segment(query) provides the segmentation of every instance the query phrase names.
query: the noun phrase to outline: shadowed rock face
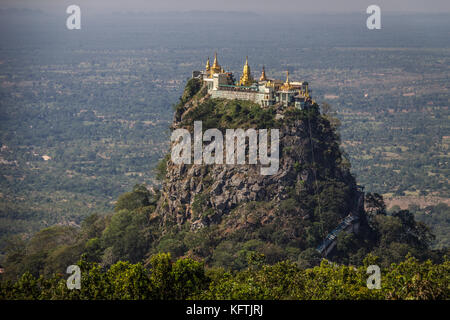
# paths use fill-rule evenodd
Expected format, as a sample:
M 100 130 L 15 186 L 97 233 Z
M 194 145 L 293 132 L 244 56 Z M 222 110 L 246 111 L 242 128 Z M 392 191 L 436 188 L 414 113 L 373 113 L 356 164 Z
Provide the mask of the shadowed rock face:
M 281 213 L 277 209 L 281 202 L 291 198 L 293 194 L 315 196 L 317 187 L 316 180 L 324 180 L 331 179 L 342 182 L 349 186 L 350 194 L 357 188 L 347 166 L 339 165 L 342 161 L 336 135 L 326 119 L 319 114 L 317 105 L 313 105 L 311 113 L 313 118 L 302 118 L 301 112 L 286 109 L 276 106 L 273 116 L 275 125 L 280 131 L 280 161 L 278 173 L 271 175 L 261 175 L 259 165 L 176 165 L 168 160 L 166 178 L 163 183 L 162 194 L 158 209 L 165 223 L 181 225 L 189 223 L 191 229 L 196 229 L 217 224 L 227 224 L 228 228 L 249 227 L 252 219 L 240 209 L 252 202 L 266 202 L 269 208 L 257 220 L 262 223 L 270 223 L 276 215 Z M 223 100 L 211 100 L 207 95 L 200 98 L 194 98 L 178 108 L 172 125 L 173 129 L 183 127 L 191 129 L 192 122 L 186 126 L 189 121 L 189 114 L 203 103 L 213 101 L 219 109 L 228 103 Z M 311 211 L 297 205 L 294 216 L 298 219 L 307 219 Z M 261 130 L 256 123 L 249 126 Z M 217 128 L 224 133 L 227 126 Z M 314 153 L 312 153 L 310 136 L 312 137 Z M 288 225 L 290 218 L 284 220 Z M 197 121 L 206 119 L 190 119 Z M 236 217 L 236 212 L 241 214 Z
M 189 220 L 195 226 L 209 225 L 211 223 L 218 222 L 223 215 L 228 213 L 240 204 L 252 201 L 279 201 L 288 198 L 288 187 L 293 187 L 298 179 L 308 181 L 310 175 L 308 171 L 298 173 L 294 168 L 295 159 L 283 156 L 280 160 L 280 166 L 278 172 L 273 175 L 260 175 L 260 165 L 181 165 L 168 164 L 167 178 L 163 190 L 167 200 L 169 214 L 176 219 L 177 223 L 182 224 Z M 215 213 L 207 216 L 197 217 L 192 207 L 198 195 L 205 195 L 205 199 L 201 205 L 204 210 L 211 208 Z M 289 136 L 284 133 L 280 138 L 280 146 L 286 145 L 289 140 L 301 150 L 301 139 L 297 136 Z

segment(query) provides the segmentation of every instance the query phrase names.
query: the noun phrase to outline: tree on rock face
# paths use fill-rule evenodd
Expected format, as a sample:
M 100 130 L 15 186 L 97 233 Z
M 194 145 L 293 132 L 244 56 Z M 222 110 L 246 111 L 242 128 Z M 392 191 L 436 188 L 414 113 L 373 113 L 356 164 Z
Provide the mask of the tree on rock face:
M 395 217 L 389 216 L 376 216 L 374 220 L 374 228 L 378 234 L 379 244 L 380 247 L 387 247 L 390 243 L 395 242 L 399 242 L 400 240 L 401 232 L 403 228 L 402 225 L 401 220 Z
M 404 229 L 403 238 L 406 243 L 415 247 L 420 248 L 427 249 L 431 244 L 435 238 L 428 227 L 424 224 L 416 221 L 413 214 L 407 210 L 402 210 L 393 213 L 392 216 L 399 218 L 401 221 Z
M 376 193 L 366 193 L 365 198 L 366 212 L 369 216 L 371 218 L 375 216 L 380 214 L 385 215 L 386 213 L 386 206 L 383 198 L 380 194 Z
M 110 262 L 114 263 L 120 260 L 127 260 L 133 263 L 140 261 L 145 255 L 151 242 L 150 235 L 147 234 L 145 227 L 147 222 L 147 212 L 144 210 L 137 209 L 133 211 L 121 210 L 113 215 L 110 223 L 103 233 L 102 241 L 105 248 L 110 248 L 112 258 Z
M 356 238 L 354 234 L 349 232 L 343 232 L 337 236 L 337 249 L 341 252 L 351 252 L 358 248 L 358 243 Z
M 117 201 L 115 208 L 115 211 L 119 211 L 124 209 L 132 211 L 138 208 L 143 207 L 149 206 L 156 203 L 157 192 L 153 193 L 147 189 L 144 185 L 135 185 L 132 192 L 128 192 L 120 196 Z
M 332 128 L 337 129 L 341 126 L 341 122 L 337 116 L 337 113 L 328 103 L 324 102 L 321 106 L 322 114 L 329 120 L 332 127 Z

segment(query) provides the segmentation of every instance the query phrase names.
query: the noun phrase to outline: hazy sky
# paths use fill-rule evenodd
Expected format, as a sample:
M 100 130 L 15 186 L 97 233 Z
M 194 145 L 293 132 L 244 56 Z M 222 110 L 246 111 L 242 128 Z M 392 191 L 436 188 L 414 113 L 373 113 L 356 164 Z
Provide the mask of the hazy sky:
M 364 11 L 370 4 L 378 4 L 383 12 L 418 12 L 429 13 L 450 12 L 450 0 L 0 0 L 1 8 L 26 8 L 35 9 L 39 8 L 44 11 L 59 11 L 63 8 L 73 4 L 78 4 L 83 9 L 97 12 L 101 10 L 106 13 L 114 11 L 142 11 L 146 12 L 159 11 L 215 10 L 238 11 L 251 11 L 261 13 L 274 11 L 282 13 L 304 12 L 307 13 L 325 13 L 346 12 L 351 13 Z

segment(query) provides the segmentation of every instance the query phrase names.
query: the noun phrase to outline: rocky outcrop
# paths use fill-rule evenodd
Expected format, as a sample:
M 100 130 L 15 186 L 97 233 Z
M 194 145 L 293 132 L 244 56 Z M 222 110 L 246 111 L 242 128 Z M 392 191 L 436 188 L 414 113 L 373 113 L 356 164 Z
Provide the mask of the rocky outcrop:
M 274 120 L 280 131 L 280 161 L 278 173 L 271 175 L 260 175 L 260 165 L 198 165 L 192 164 L 175 165 L 168 159 L 166 178 L 163 184 L 162 195 L 158 209 L 165 223 L 176 224 L 180 226 L 189 223 L 191 230 L 214 224 L 220 224 L 232 211 L 249 202 L 265 202 L 276 208 L 284 201 L 303 192 L 312 195 L 318 192 L 317 187 L 317 180 L 326 177 L 350 184 L 350 191 L 356 188 L 354 181 L 347 167 L 341 165 L 341 156 L 334 132 L 330 127 L 328 122 L 317 114 L 313 122 L 302 117 L 292 110 L 275 107 Z M 180 128 L 186 123 L 187 115 L 204 102 L 211 101 L 208 96 L 195 97 L 179 107 L 171 128 Z M 297 217 L 303 218 L 307 217 L 309 213 L 301 207 L 295 208 Z M 217 104 L 225 102 L 217 100 Z M 227 128 L 218 128 L 223 130 Z

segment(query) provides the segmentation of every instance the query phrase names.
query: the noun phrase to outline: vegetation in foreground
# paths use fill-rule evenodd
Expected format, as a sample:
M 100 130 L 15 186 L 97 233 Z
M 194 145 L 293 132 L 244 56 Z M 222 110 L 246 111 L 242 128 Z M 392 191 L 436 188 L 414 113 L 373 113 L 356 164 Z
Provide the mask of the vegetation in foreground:
M 449 299 L 449 285 L 450 263 L 447 259 L 443 264 L 434 264 L 429 261 L 421 262 L 411 257 L 398 264 L 394 264 L 382 270 L 381 289 L 368 289 L 366 285 L 367 278 L 366 267 L 378 259 L 374 256 L 367 256 L 363 266 L 358 267 L 339 265 L 323 260 L 320 265 L 313 268 L 302 269 L 295 263 L 286 260 L 273 265 L 261 264 L 261 256 L 249 256 L 249 268 L 238 272 L 229 272 L 219 268 L 206 269 L 203 263 L 187 258 L 182 258 L 175 261 L 171 260 L 170 254 L 161 253 L 151 257 L 146 265 L 119 261 L 106 270 L 97 264 L 84 261 L 78 263 L 82 272 L 80 289 L 69 290 L 61 273 L 48 278 L 41 277 L 37 278 L 27 272 L 18 281 L 0 283 L 0 299 L 123 299 L 127 300 L 152 299 L 174 300 L 179 299 L 299 299 L 350 299 L 354 300 L 365 299 Z
M 207 230 L 197 233 L 180 231 L 177 239 L 173 234 L 161 235 L 158 218 L 152 214 L 159 194 L 137 185 L 134 190 L 121 196 L 118 200 L 115 213 L 105 217 L 94 215 L 85 220 L 82 227 L 56 226 L 42 230 L 29 241 L 16 240 L 9 244 L 4 274 L 0 275 L 0 299 L 344 299 L 449 299 L 450 262 L 443 251 L 432 251 L 423 247 L 418 229 L 410 229 L 414 220 L 404 219 L 412 216 L 405 213 L 392 215 L 381 212 L 382 204 L 374 205 L 380 198 L 372 197 L 372 209 L 368 214 L 378 234 L 376 244 L 358 265 L 343 259 L 343 254 L 360 255 L 359 250 L 352 254 L 350 233 L 339 240 L 337 253 L 333 260 L 342 262 L 336 263 L 321 259 L 310 248 L 299 255 L 297 260 L 286 259 L 273 262 L 263 253 L 272 251 L 272 245 L 254 241 L 254 246 L 244 242 L 239 248 L 237 242 L 228 247 L 231 239 L 220 245 L 214 245 L 213 233 Z M 66 284 L 66 267 L 74 263 L 81 267 L 81 290 L 68 290 Z M 381 290 L 369 290 L 366 286 L 368 265 L 376 264 L 381 267 Z M 203 251 L 210 253 L 207 259 L 200 259 L 191 253 Z M 291 253 L 288 246 L 278 256 L 285 257 Z

